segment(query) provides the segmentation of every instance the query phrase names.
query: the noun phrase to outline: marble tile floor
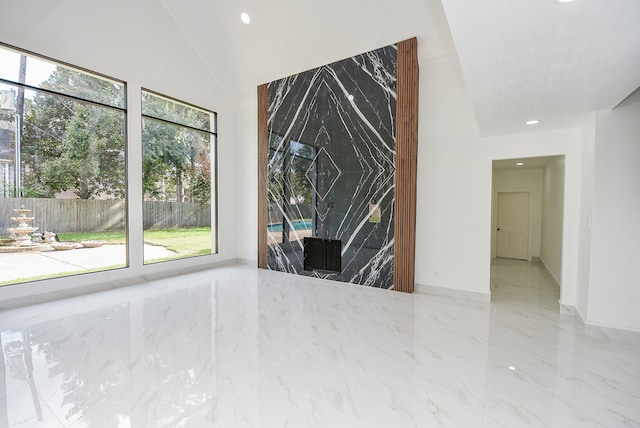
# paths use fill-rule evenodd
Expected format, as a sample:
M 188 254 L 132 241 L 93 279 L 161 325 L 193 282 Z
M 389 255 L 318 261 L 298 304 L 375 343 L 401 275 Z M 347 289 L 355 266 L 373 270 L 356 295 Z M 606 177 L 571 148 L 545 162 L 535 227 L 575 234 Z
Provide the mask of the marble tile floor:
M 0 312 L 0 427 L 349 427 L 640 427 L 640 346 L 581 335 L 579 323 L 572 317 L 559 314 L 557 288 L 540 264 L 499 259 L 492 267 L 492 303 L 485 303 L 419 294 L 411 295 L 267 271 L 239 265 L 220 268 L 95 294 Z

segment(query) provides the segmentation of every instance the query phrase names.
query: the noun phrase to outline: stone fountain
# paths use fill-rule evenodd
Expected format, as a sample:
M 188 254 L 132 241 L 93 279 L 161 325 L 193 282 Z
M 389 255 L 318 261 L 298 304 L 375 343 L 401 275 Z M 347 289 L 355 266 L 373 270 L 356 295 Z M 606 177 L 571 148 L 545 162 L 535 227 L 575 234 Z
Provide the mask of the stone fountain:
M 30 234 L 38 230 L 40 228 L 31 226 L 31 222 L 35 221 L 35 217 L 27 217 L 27 213 L 32 211 L 21 206 L 21 208 L 15 209 L 13 210 L 19 214 L 19 216 L 9 218 L 13 221 L 18 223 L 18 227 L 8 228 L 7 230 L 10 235 L 15 241 L 13 245 L 18 246 L 29 246 L 33 245 Z

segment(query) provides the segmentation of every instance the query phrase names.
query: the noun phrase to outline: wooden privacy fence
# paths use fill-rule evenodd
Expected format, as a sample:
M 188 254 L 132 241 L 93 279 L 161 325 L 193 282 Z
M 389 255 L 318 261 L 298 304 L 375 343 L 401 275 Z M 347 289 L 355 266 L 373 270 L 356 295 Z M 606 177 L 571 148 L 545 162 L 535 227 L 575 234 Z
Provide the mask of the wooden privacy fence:
M 211 226 L 211 208 L 209 204 L 201 204 L 180 202 L 144 201 L 144 229 L 174 228 L 175 227 L 185 228 L 196 227 L 207 227 Z
M 0 235 L 7 235 L 7 228 L 18 226 L 9 218 L 18 216 L 13 210 L 22 206 L 33 211 L 26 216 L 35 218 L 31 225 L 39 227 L 39 232 L 48 231 L 57 233 L 74 232 L 112 231 L 125 229 L 126 211 L 125 201 L 119 200 L 91 200 L 69 199 L 25 198 L 0 198 Z M 144 201 L 144 228 L 207 227 L 211 225 L 210 205 L 157 201 Z

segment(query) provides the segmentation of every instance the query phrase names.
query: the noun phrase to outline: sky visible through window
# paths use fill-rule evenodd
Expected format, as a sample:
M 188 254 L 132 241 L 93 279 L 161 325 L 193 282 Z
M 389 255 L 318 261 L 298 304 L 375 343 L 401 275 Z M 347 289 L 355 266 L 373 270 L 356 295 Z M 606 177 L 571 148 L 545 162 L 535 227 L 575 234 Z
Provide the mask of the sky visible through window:
M 55 64 L 32 57 L 29 57 L 27 63 L 26 84 L 38 87 L 45 81 L 46 81 L 56 68 Z M 18 81 L 18 75 L 20 67 L 20 53 L 5 49 L 0 49 L 0 77 L 10 80 Z M 0 82 L 0 90 L 9 90 L 14 87 Z M 35 93 L 30 91 L 29 94 L 24 94 L 28 98 L 33 97 Z

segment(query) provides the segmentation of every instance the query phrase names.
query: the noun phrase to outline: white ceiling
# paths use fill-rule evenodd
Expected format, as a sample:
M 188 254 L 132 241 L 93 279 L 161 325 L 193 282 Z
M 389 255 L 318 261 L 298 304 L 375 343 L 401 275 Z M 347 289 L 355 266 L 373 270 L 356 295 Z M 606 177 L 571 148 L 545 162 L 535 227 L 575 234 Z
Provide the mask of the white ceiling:
M 577 0 L 571 4 L 560 4 L 555 0 L 325 0 L 321 2 L 313 0 L 113 0 L 105 2 L 31 0 L 27 2 L 11 2 L 3 7 L 3 24 L 0 28 L 0 40 L 75 63 L 123 78 L 112 65 L 126 63 L 128 69 L 139 68 L 130 75 L 157 82 L 163 79 L 163 67 L 174 73 L 183 63 L 192 62 L 185 74 L 197 78 L 204 72 L 221 87 L 227 101 L 238 106 L 255 99 L 257 85 L 412 37 L 417 36 L 422 67 L 428 67 L 431 61 L 458 55 L 480 128 L 484 136 L 575 126 L 587 112 L 610 109 L 640 86 L 640 0 Z M 243 10 L 253 17 L 250 25 L 242 24 L 239 17 Z M 533 117 L 542 121 L 535 127 L 527 127 L 522 123 Z
M 198 51 L 200 59 L 214 69 L 220 80 L 240 98 L 255 97 L 256 86 L 261 84 L 416 36 L 420 37 L 422 43 L 441 43 L 440 39 L 450 40 L 450 35 L 440 0 L 397 0 L 391 1 L 345 0 L 248 0 L 224 2 L 193 0 L 161 0 L 161 4 L 179 27 L 194 50 Z M 240 22 L 240 15 L 244 10 L 253 18 L 249 26 Z
M 560 3 L 556 0 L 484 0 L 480 2 L 453 0 L 442 0 L 481 131 L 484 136 L 522 132 L 526 120 L 537 119 L 541 122 L 532 129 L 548 129 L 580 125 L 584 115 L 590 112 L 611 109 L 640 86 L 640 0 L 577 0 L 572 3 Z
M 482 134 L 486 136 L 579 126 L 588 112 L 611 109 L 640 86 L 640 0 L 579 0 L 565 5 L 555 0 L 485 0 L 481 1 L 439 0 L 401 0 L 372 2 L 368 0 L 326 0 L 322 2 L 307 0 L 246 0 L 239 2 L 211 2 L 203 4 L 200 0 L 163 0 L 162 4 L 209 67 L 216 70 L 218 77 L 242 99 L 254 97 L 256 85 L 415 36 L 419 37 L 420 55 L 427 58 L 456 49 Z M 239 17 L 241 10 L 253 16 L 251 25 L 241 24 Z M 541 124 L 531 127 L 523 123 L 531 119 L 539 119 Z M 228 64 L 221 68 L 215 64 Z

